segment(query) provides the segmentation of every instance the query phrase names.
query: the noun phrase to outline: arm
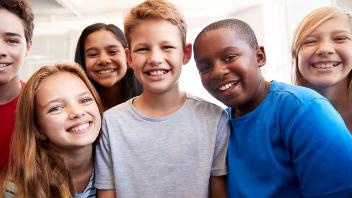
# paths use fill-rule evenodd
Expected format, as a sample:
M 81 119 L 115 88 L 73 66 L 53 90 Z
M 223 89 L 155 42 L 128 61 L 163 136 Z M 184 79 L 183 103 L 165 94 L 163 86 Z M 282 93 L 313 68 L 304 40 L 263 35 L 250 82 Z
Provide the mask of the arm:
M 218 122 L 216 141 L 214 152 L 212 167 L 211 174 L 209 182 L 209 198 L 218 198 L 227 197 L 226 184 L 226 179 L 227 169 L 226 162 L 227 146 L 228 138 L 230 130 L 228 123 L 228 117 L 224 110 Z
M 97 189 L 97 194 L 98 196 L 96 197 L 100 198 L 98 197 L 105 198 L 115 198 L 116 196 L 115 190 L 114 189 L 112 190 L 108 189 L 110 190 L 103 190 Z
M 226 176 L 212 176 L 210 177 L 209 186 L 210 191 L 209 196 L 209 198 L 225 198 L 227 197 L 226 188 Z
M 315 100 L 301 106 L 297 111 L 290 121 L 284 135 L 285 142 L 292 153 L 292 159 L 297 176 L 299 181 L 301 192 L 304 197 L 352 197 L 352 172 L 351 168 L 352 160 L 352 137 L 339 114 L 336 111 L 325 99 Z

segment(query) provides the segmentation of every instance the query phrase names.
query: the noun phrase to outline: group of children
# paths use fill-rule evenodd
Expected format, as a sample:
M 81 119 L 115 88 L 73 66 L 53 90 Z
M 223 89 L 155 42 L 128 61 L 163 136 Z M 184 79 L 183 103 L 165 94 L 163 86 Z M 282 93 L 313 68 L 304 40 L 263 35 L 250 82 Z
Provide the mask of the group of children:
M 33 27 L 33 15 L 29 6 L 24 0 L 2 0 L 0 4 L 0 93 L 1 132 L 0 145 L 0 196 L 13 197 L 236 197 L 352 197 L 352 112 L 351 108 L 352 32 L 352 15 L 335 7 L 323 7 L 308 15 L 298 26 L 292 45 L 292 54 L 294 69 L 294 83 L 301 86 L 290 85 L 274 81 L 268 82 L 261 76 L 260 67 L 265 66 L 266 58 L 264 47 L 259 45 L 254 32 L 247 23 L 236 19 L 225 19 L 209 24 L 197 36 L 193 45 L 194 57 L 203 85 L 210 94 L 227 106 L 226 110 L 180 90 L 178 82 L 183 65 L 191 59 L 192 45 L 186 42 L 186 22 L 179 10 L 169 2 L 162 0 L 146 0 L 130 10 L 124 21 L 124 34 L 117 26 L 98 23 L 84 28 L 77 45 L 75 60 L 78 64 L 61 64 L 43 67 L 33 74 L 26 84 L 20 81 L 18 71 L 31 46 Z

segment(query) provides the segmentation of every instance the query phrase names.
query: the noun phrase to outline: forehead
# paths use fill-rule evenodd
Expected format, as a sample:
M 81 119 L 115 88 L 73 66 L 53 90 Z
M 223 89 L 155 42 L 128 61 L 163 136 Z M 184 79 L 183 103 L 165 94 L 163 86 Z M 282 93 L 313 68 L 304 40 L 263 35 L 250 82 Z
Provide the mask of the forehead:
M 212 52 L 220 50 L 223 50 L 224 48 L 249 49 L 250 49 L 250 47 L 246 40 L 240 37 L 241 36 L 236 33 L 236 31 L 225 28 L 221 28 L 219 29 L 207 31 L 201 34 L 197 39 L 195 44 L 194 45 L 194 52 L 196 57 L 198 54 L 208 52 L 206 51 Z
M 130 34 L 131 45 L 139 43 L 160 42 L 160 41 L 179 42 L 177 43 L 182 44 L 181 34 L 180 31 L 176 25 L 174 25 L 168 21 L 164 20 L 152 19 L 148 19 L 150 20 L 145 20 L 141 22 L 133 28 Z
M 71 73 L 67 72 L 61 72 L 50 76 L 46 78 L 42 81 L 36 94 L 36 100 L 38 104 L 44 104 L 48 101 L 53 100 L 59 98 L 64 98 L 79 94 L 85 91 L 89 91 L 88 87 L 85 84 L 79 77 Z
M 0 32 L 1 34 L 8 33 L 16 33 L 23 36 L 24 38 L 24 27 L 21 18 L 20 18 L 14 14 L 5 9 L 0 9 Z
M 339 31 L 352 32 L 352 19 L 350 18 L 346 15 L 342 14 L 338 14 L 324 21 L 314 29 L 306 33 L 309 35 L 319 34 L 322 32 L 332 32 Z
M 85 46 L 83 47 L 87 48 L 93 45 L 117 45 L 122 46 L 122 44 L 120 42 L 112 32 L 104 29 L 98 31 L 96 31 L 88 35 L 85 41 Z

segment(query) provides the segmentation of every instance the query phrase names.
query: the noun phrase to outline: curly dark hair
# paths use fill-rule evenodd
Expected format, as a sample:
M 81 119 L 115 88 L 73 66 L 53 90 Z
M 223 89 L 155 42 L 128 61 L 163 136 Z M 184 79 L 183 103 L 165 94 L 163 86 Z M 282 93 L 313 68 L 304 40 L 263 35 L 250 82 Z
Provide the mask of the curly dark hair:
M 26 0 L 0 0 L 0 9 L 4 9 L 14 14 L 20 18 L 22 20 L 24 28 L 25 37 L 27 42 L 31 41 L 32 40 L 34 25 L 34 16 L 32 10 L 30 6 Z

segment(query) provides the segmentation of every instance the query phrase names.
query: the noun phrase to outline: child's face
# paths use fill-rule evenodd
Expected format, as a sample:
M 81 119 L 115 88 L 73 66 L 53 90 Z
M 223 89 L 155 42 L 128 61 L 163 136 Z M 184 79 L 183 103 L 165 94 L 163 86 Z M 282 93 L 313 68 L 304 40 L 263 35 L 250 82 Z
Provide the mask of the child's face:
M 39 130 L 50 142 L 53 145 L 62 151 L 69 151 L 73 149 L 82 148 L 89 146 L 94 142 L 98 135 L 101 125 L 101 118 L 98 107 L 91 92 L 80 78 L 68 72 L 60 72 L 62 73 L 55 74 L 43 80 L 35 97 L 36 105 L 36 110 L 38 117 Z
M 304 79 L 309 83 L 311 87 L 319 89 L 333 86 L 340 83 L 347 83 L 347 77 L 352 68 L 352 34 L 351 30 L 352 28 L 346 17 L 341 16 L 330 19 L 323 23 L 304 39 L 303 43 L 298 53 L 298 68 Z
M 195 44 L 194 53 L 194 57 L 203 85 L 208 91 L 212 95 L 227 106 L 239 108 L 244 108 L 256 106 L 260 102 L 258 97 L 262 95 L 263 90 L 260 89 L 260 85 L 263 81 L 259 68 L 261 66 L 265 64 L 265 56 L 263 48 L 253 49 L 245 40 L 238 37 L 235 32 L 227 29 L 223 28 L 207 32 L 206 32 L 200 36 Z
M 21 19 L 17 16 L 13 14 L 5 9 L 0 9 L 0 85 L 5 84 L 9 82 L 18 77 L 20 67 L 23 65 L 24 58 L 26 55 L 30 47 L 30 44 L 27 44 L 25 37 L 24 31 L 24 27 Z
M 178 28 L 167 21 L 161 20 L 147 20 L 139 24 L 132 30 L 130 38 L 131 38 L 130 47 L 127 51 L 128 59 L 130 67 L 134 70 L 134 74 L 138 80 L 144 87 L 144 92 L 160 93 L 164 93 L 178 88 L 178 80 L 181 73 L 182 65 L 187 63 L 191 56 L 191 45 L 187 45 L 184 49 L 183 47 L 181 37 Z
M 127 64 L 126 59 L 125 50 L 121 43 L 117 40 L 113 33 L 107 30 L 101 30 L 91 33 L 86 39 L 84 45 L 84 52 L 86 67 L 86 71 L 88 76 L 97 83 L 101 86 L 108 88 L 114 86 L 118 82 L 125 76 L 127 69 Z

